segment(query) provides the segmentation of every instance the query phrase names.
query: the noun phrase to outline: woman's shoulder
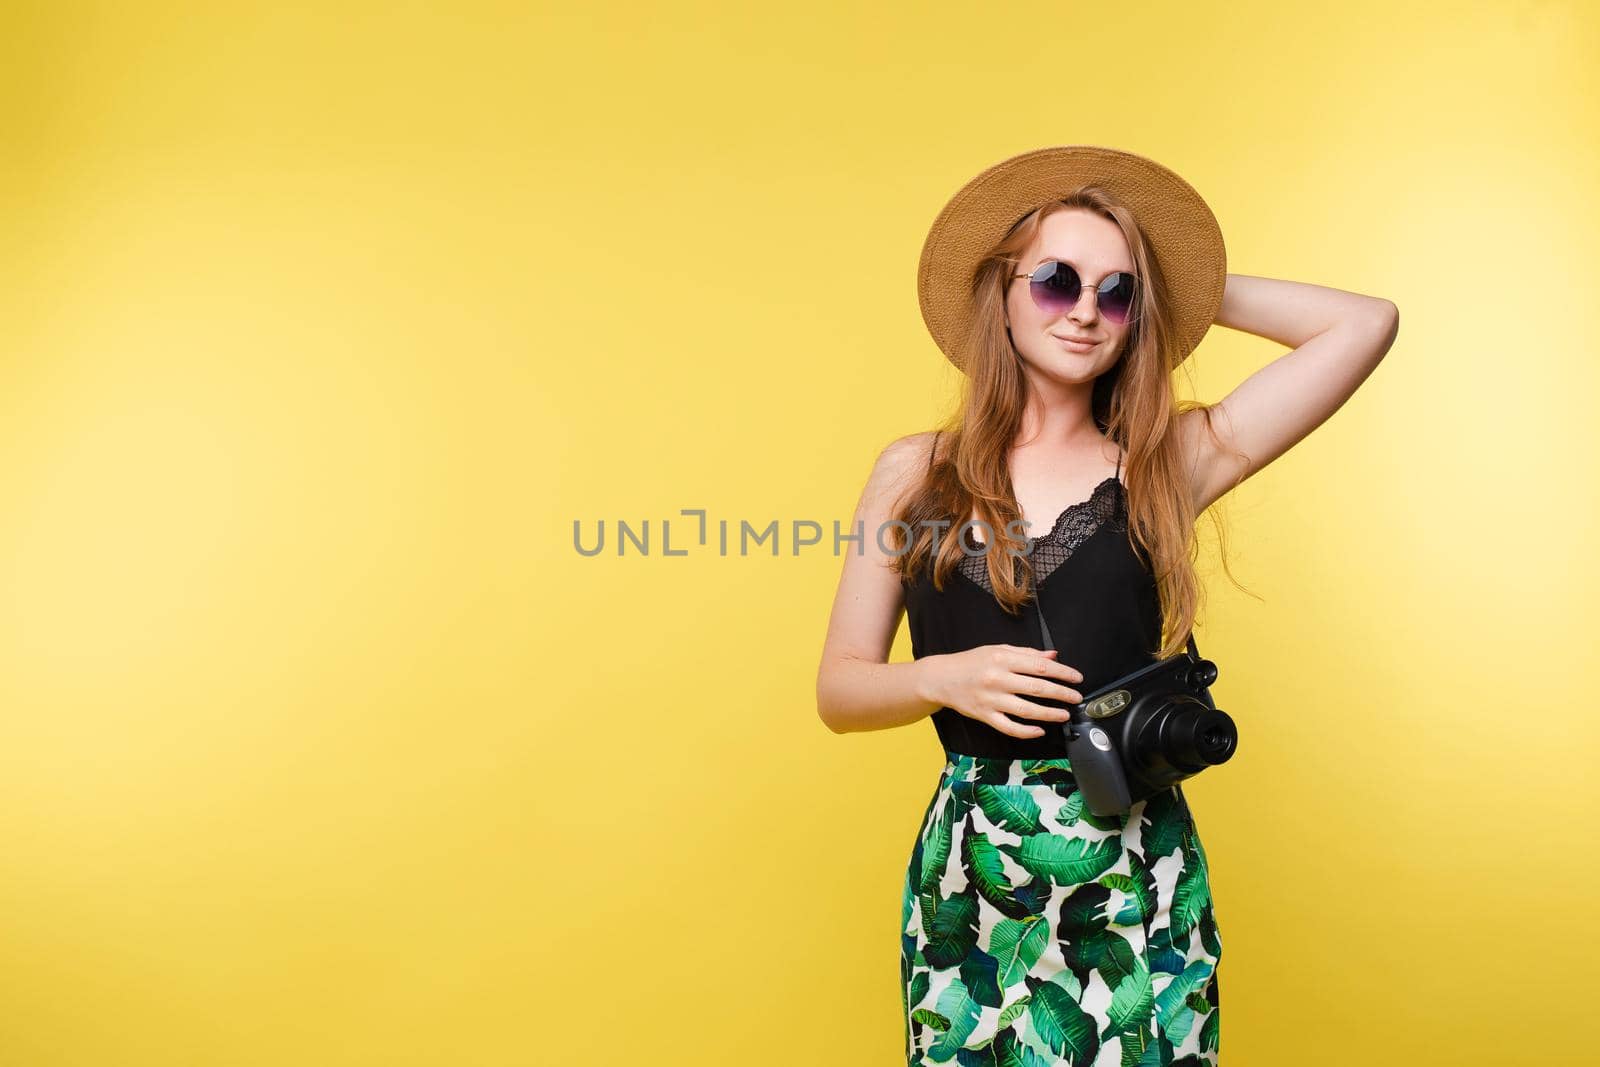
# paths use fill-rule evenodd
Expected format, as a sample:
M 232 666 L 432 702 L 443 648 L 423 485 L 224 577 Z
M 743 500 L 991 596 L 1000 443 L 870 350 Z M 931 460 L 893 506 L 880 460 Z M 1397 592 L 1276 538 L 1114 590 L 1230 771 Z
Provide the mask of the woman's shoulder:
M 897 499 L 910 488 L 918 484 L 929 466 L 931 449 L 939 432 L 931 430 L 906 435 L 893 439 L 881 448 L 868 478 L 868 491 Z
M 941 436 L 941 431 L 929 430 L 905 435 L 894 439 L 882 448 L 877 460 L 877 467 L 887 474 L 898 477 L 913 472 L 919 472 L 927 469 L 936 443 L 942 448 L 943 442 L 935 440 Z
M 905 435 L 896 439 L 886 446 L 885 451 L 895 450 L 897 454 L 905 454 L 918 457 L 925 461 L 929 458 L 931 450 L 937 445 L 942 448 L 946 435 L 940 430 L 926 430 Z

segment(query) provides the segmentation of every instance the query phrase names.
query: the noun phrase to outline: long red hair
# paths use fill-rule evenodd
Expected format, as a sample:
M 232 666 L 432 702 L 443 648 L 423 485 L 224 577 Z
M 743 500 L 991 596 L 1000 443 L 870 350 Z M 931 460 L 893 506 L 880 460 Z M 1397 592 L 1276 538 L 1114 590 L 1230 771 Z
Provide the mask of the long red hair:
M 1139 279 L 1136 312 L 1118 362 L 1093 383 L 1091 411 L 1098 429 L 1124 450 L 1130 539 L 1151 566 L 1160 592 L 1163 620 L 1161 648 L 1150 651 L 1161 659 L 1181 652 L 1193 626 L 1203 594 L 1194 566 L 1199 550 L 1193 531 L 1197 519 L 1176 436 L 1178 415 L 1200 407 L 1213 439 L 1212 405 L 1176 399 L 1172 381 L 1179 364 L 1167 287 L 1159 266 L 1131 212 L 1106 190 L 1091 184 L 1024 217 L 980 263 L 972 280 L 975 316 L 961 357 L 966 373 L 960 412 L 943 424 L 930 470 L 906 495 L 893 514 L 916 533 L 908 551 L 904 530 L 892 526 L 897 568 L 904 579 L 925 572 L 932 558 L 934 585 L 940 588 L 963 554 L 959 540 L 924 523 L 942 521 L 950 532 L 973 516 L 983 521 L 993 549 L 985 554 L 995 597 L 1007 612 L 1021 611 L 1031 596 L 1026 576 L 1014 572 L 1013 553 L 1022 553 L 1026 543 L 1015 535 L 1023 519 L 1012 490 L 1008 456 L 1021 429 L 1029 385 L 1005 327 L 1004 303 L 1007 284 L 1046 218 L 1062 209 L 1088 209 L 1116 223 L 1123 232 Z M 1225 533 L 1214 508 L 1208 510 L 1217 526 L 1226 570 Z

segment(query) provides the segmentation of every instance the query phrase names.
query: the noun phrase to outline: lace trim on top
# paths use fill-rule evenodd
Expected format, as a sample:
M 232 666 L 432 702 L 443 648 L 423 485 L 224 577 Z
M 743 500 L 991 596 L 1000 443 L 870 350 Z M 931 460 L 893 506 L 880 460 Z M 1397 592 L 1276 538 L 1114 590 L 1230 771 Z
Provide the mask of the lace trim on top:
M 1122 485 L 1118 477 L 1112 475 L 1100 483 L 1087 499 L 1067 506 L 1046 534 L 1031 539 L 1031 549 L 1027 559 L 1035 569 L 1037 583 L 1041 584 L 1102 526 L 1117 516 L 1122 498 Z M 988 552 L 984 551 L 976 554 L 964 554 L 954 569 L 992 594 L 993 588 L 988 569 Z M 983 549 L 985 545 L 975 539 L 969 528 L 963 532 L 963 538 L 971 549 Z M 1024 559 L 1012 558 L 1020 582 Z

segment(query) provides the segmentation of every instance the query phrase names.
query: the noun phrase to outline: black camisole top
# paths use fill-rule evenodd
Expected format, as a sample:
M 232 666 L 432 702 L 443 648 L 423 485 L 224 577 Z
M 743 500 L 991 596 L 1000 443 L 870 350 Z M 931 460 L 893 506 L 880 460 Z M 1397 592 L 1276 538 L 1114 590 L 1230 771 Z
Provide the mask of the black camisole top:
M 1147 557 L 1130 539 L 1119 458 L 1117 474 L 1102 481 L 1087 499 L 1067 506 L 1047 532 L 1033 538 L 1030 559 L 1038 578 L 1038 601 L 1061 661 L 1083 673 L 1082 684 L 1066 683 L 1084 695 L 1157 659 L 1161 625 L 1159 594 Z M 967 528 L 961 532 L 968 551 L 946 578 L 944 590 L 934 589 L 930 565 L 903 586 L 914 659 L 957 652 L 992 643 L 1044 648 L 1038 615 L 1031 600 L 1015 615 L 1008 613 L 994 597 L 982 545 Z M 1015 738 L 945 706 L 931 716 L 946 753 L 1003 758 L 1060 758 L 1068 755 L 1062 724 L 1012 715 L 1013 722 L 1044 728 L 1042 737 Z M 959 523 L 943 529 L 948 537 Z

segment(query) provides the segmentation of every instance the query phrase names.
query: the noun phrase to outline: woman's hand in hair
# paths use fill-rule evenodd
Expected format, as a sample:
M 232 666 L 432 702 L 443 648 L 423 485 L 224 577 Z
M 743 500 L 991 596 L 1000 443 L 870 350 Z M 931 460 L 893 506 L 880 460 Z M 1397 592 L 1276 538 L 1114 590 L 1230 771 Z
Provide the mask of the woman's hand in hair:
M 1081 703 L 1082 693 L 1061 683 L 1082 683 L 1083 675 L 1073 667 L 1056 661 L 1057 650 L 1044 650 L 996 643 L 956 653 L 927 656 L 917 661 L 923 672 L 922 696 L 1011 736 L 1022 738 L 1043 736 L 1044 728 L 1015 721 L 1011 716 L 1050 722 L 1069 721 L 1070 711 L 1038 704 L 1025 697 L 1041 697 L 1068 703 Z

